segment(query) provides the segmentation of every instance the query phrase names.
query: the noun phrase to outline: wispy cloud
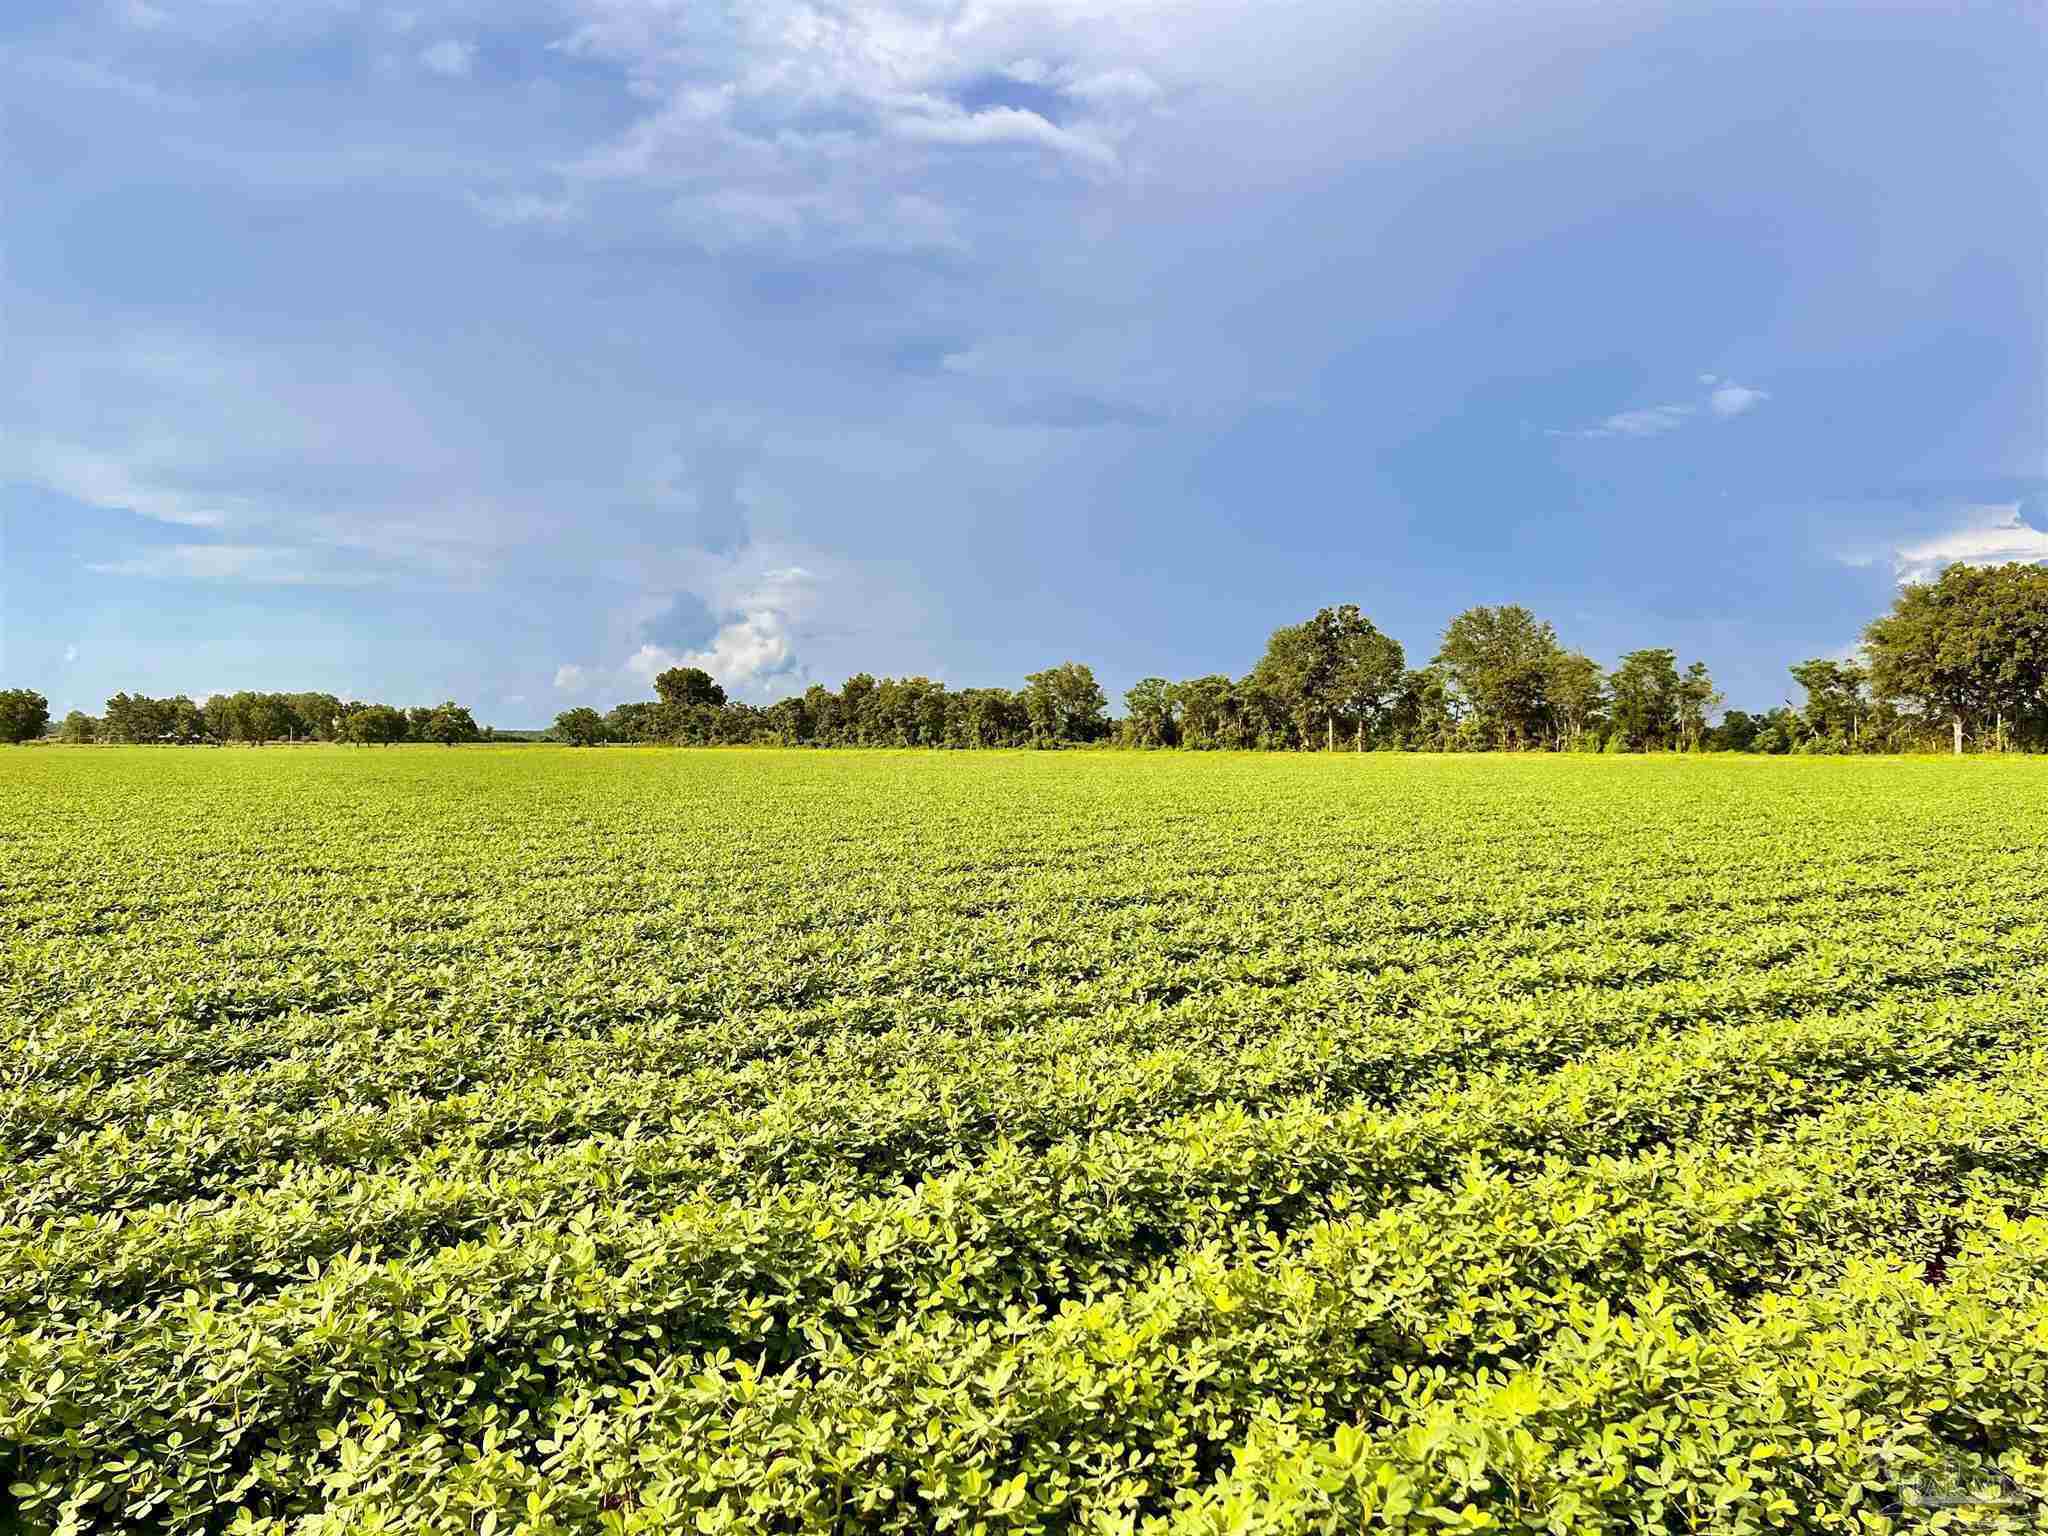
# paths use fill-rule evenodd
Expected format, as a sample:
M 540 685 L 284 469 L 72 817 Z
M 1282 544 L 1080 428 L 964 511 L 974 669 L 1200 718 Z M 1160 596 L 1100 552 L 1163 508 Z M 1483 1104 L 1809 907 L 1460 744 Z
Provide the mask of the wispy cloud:
M 1551 429 L 1548 435 L 1589 440 L 1620 438 L 1649 438 L 1675 431 L 1705 414 L 1719 419 L 1743 415 L 1770 398 L 1766 391 L 1719 378 L 1713 374 L 1701 374 L 1698 381 L 1709 389 L 1701 401 L 1663 404 L 1616 412 L 1589 426 L 1573 429 Z
M 473 73 L 476 51 L 474 44 L 449 37 L 429 45 L 418 53 L 419 63 L 428 71 L 446 78 L 467 78 Z
M 1110 147 L 1084 134 L 1062 129 L 1034 111 L 1011 107 L 996 107 L 970 113 L 945 102 L 922 103 L 918 111 L 899 113 L 888 126 L 899 137 L 930 143 L 958 145 L 1024 145 L 1048 148 L 1100 167 L 1114 166 L 1117 157 Z
M 1708 398 L 1709 407 L 1715 415 L 1725 417 L 1743 414 L 1770 398 L 1766 391 L 1729 382 L 1721 384 L 1714 388 Z
M 163 580 L 298 586 L 364 586 L 376 579 L 371 572 L 339 566 L 315 551 L 285 546 L 236 544 L 178 544 L 136 554 L 126 560 L 90 563 L 88 569 L 103 575 Z
M 951 175 L 1001 150 L 1039 159 L 1025 174 L 1088 184 L 1124 169 L 1123 145 L 1167 105 L 1151 11 L 1198 11 L 1198 0 L 1157 0 L 1132 12 L 1007 0 L 966 8 L 887 0 L 829 9 L 794 0 L 765 0 L 732 9 L 676 6 L 661 0 L 581 0 L 582 23 L 555 45 L 560 53 L 617 68 L 646 109 L 624 132 L 572 163 L 573 176 L 592 183 L 635 185 L 678 194 L 682 228 L 722 248 L 748 241 L 885 248 L 961 247 L 959 220 L 970 205 L 1006 202 L 977 175 Z
M 1621 412 L 1611 415 L 1596 425 L 1568 434 L 1583 438 L 1626 437 L 1651 437 L 1675 430 L 1685 424 L 1696 412 L 1693 406 L 1680 404 L 1668 404 Z

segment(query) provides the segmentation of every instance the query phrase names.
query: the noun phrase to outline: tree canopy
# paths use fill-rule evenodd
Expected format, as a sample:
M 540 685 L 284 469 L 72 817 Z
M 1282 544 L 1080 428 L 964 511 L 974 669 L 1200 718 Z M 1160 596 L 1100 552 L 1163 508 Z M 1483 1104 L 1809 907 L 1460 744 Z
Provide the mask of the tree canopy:
M 0 741 L 13 744 L 40 739 L 46 731 L 49 718 L 48 701 L 44 695 L 26 688 L 0 690 Z

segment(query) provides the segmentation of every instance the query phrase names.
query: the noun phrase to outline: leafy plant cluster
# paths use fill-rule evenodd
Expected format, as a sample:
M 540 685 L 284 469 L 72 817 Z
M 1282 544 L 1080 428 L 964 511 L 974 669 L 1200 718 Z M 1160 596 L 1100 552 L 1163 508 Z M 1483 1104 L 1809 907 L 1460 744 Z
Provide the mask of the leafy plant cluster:
M 1887 1531 L 1925 1524 L 1904 1502 L 1930 1469 L 2048 1485 L 2048 1043 L 2048 823 L 2039 763 L 1644 759 L 570 753 L 14 754 L 0 763 L 7 894 L 0 947 L 0 1466 L 24 1531 L 793 1532 Z M 1974 1528 L 2019 1527 L 2027 1511 L 1982 1508 Z

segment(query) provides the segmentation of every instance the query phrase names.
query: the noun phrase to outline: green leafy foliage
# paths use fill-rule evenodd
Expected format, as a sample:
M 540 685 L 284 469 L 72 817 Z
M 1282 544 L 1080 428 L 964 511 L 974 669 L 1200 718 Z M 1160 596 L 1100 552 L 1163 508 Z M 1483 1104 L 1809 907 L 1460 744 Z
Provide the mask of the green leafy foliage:
M 0 1529 L 73 1532 L 1172 1532 L 1909 1530 L 1930 1518 L 1903 1501 L 1930 1476 L 2048 1487 L 2048 855 L 2048 782 L 2035 761 L 1698 758 L 490 751 L 374 753 L 318 747 L 295 753 L 28 752 L 0 760 L 0 1148 Z M 1984 1505 L 1969 1529 L 2018 1528 L 2028 1512 Z

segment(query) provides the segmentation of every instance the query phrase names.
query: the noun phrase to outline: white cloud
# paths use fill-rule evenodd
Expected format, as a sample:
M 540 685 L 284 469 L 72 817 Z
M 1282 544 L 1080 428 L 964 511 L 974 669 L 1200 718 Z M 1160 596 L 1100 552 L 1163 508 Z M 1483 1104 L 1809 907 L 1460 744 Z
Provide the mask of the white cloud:
M 575 57 L 616 66 L 645 109 L 625 131 L 572 165 L 572 175 L 591 182 L 631 183 L 674 192 L 686 230 L 716 246 L 797 241 L 901 249 L 962 244 L 957 225 L 975 207 L 1003 208 L 1008 199 L 987 196 L 986 176 L 949 176 L 949 163 L 991 149 L 1033 152 L 1041 163 L 1019 168 L 1036 182 L 1065 175 L 1086 186 L 1125 169 L 1122 146 L 1161 113 L 1169 88 L 1160 79 L 1161 60 L 1169 58 L 1167 16 L 1200 11 L 1209 0 L 1150 0 L 1110 9 L 1069 0 L 991 0 L 974 6 L 930 5 L 921 0 L 876 0 L 830 9 L 801 0 L 756 0 L 732 9 L 675 4 L 668 0 L 578 0 L 583 24 L 555 46 Z M 1004 78 L 1052 95 L 1060 103 L 987 101 L 972 88 Z
M 516 543 L 551 516 L 544 500 L 509 484 L 493 491 L 480 484 L 477 465 L 490 463 L 489 435 L 459 412 L 433 408 L 435 392 L 421 375 L 398 368 L 387 354 L 349 345 L 249 347 L 210 337 L 120 330 L 109 319 L 106 335 L 56 339 L 19 324 L 13 338 L 26 364 L 0 380 L 0 473 L 86 505 L 181 527 L 214 529 L 221 543 L 189 548 L 293 549 L 305 569 L 361 571 L 382 566 L 396 580 L 477 581 L 494 552 Z M 121 565 L 138 573 L 175 558 L 201 562 L 226 556 L 172 557 L 147 550 Z
M 1694 413 L 1693 407 L 1686 405 L 1662 405 L 1617 413 L 1606 418 L 1599 424 L 1580 433 L 1583 437 L 1645 437 L 1659 435 L 1682 426 Z
M 1743 414 L 1769 398 L 1768 392 L 1726 381 L 1713 389 L 1709 397 L 1709 405 L 1715 415 L 1725 417 Z
M 995 107 L 972 113 L 930 104 L 895 117 L 890 129 L 901 137 L 924 142 L 957 145 L 1038 145 L 1099 166 L 1111 166 L 1116 162 L 1113 149 L 1084 135 L 1060 128 L 1036 112 L 1012 107 Z
M 772 552 L 751 549 L 725 559 L 693 550 L 686 558 L 695 569 L 688 588 L 724 620 L 705 648 L 681 651 L 645 642 L 623 663 L 622 671 L 645 682 L 672 666 L 701 667 L 729 689 L 746 690 L 796 672 L 800 624 L 815 606 L 816 580 L 810 570 L 795 564 L 763 564 L 763 557 L 773 558 Z
M 711 609 L 719 624 L 706 645 L 686 649 L 643 639 L 614 669 L 567 664 L 557 669 L 556 686 L 566 691 L 585 693 L 612 689 L 643 694 L 658 674 L 674 667 L 700 667 L 732 693 L 764 697 L 807 678 L 799 656 L 825 585 L 810 567 L 788 562 L 789 551 L 775 546 L 750 546 L 729 556 L 688 548 L 651 563 L 667 567 L 658 573 L 669 581 L 666 590 L 647 592 L 631 606 L 633 627 L 643 628 L 672 610 L 677 594 L 686 593 Z
M 1087 102 L 1149 104 L 1158 100 L 1165 94 L 1164 88 L 1143 69 L 1120 67 L 1101 71 L 1068 81 L 1063 87 L 1066 94 Z
M 1682 404 L 1668 404 L 1615 413 L 1588 427 L 1576 429 L 1550 429 L 1547 435 L 1592 440 L 1621 437 L 1643 438 L 1661 435 L 1683 426 L 1696 412 L 1693 406 Z
M 450 38 L 436 42 L 421 50 L 418 56 L 419 63 L 429 71 L 445 78 L 467 78 L 472 74 L 476 51 L 474 44 Z
M 79 443 L 33 438 L 18 442 L 12 451 L 0 449 L 0 463 L 24 479 L 82 503 L 108 509 L 129 511 L 159 522 L 196 527 L 214 527 L 225 523 L 238 503 L 235 498 L 191 492 L 169 483 L 158 468 L 145 462 L 153 456 L 146 449 L 134 455 L 107 452 Z
M 247 583 L 269 585 L 365 585 L 374 579 L 367 571 L 343 569 L 323 559 L 315 552 L 293 547 L 237 544 L 178 544 L 141 553 L 122 561 L 92 563 L 87 568 L 101 574 L 149 579 Z
M 1895 548 L 1892 561 L 1901 584 L 1933 580 L 1949 564 L 1993 565 L 2014 562 L 2048 562 L 2048 533 L 2033 527 L 2022 520 L 2019 502 L 1968 506 L 1952 529 L 1931 539 Z
M 1657 436 L 1682 428 L 1704 411 L 1720 419 L 1744 414 L 1771 397 L 1768 392 L 1720 378 L 1712 373 L 1698 374 L 1699 383 L 1710 388 L 1702 403 L 1672 403 L 1617 412 L 1588 427 L 1573 429 L 1551 429 L 1548 435 L 1591 440 L 1617 438 L 1645 438 Z

